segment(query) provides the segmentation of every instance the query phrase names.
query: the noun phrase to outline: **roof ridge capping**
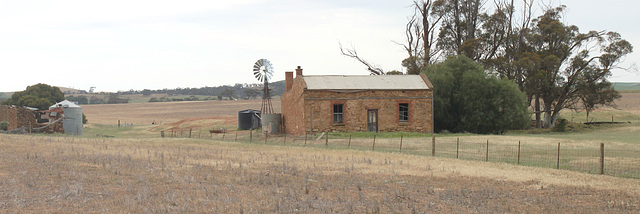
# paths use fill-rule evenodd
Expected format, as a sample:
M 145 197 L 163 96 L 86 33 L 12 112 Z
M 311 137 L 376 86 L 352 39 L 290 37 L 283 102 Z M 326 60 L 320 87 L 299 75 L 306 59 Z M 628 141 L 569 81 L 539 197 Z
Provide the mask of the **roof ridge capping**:
M 424 75 L 309 75 L 304 77 L 304 81 L 306 84 L 308 90 L 432 90 L 432 85 Z

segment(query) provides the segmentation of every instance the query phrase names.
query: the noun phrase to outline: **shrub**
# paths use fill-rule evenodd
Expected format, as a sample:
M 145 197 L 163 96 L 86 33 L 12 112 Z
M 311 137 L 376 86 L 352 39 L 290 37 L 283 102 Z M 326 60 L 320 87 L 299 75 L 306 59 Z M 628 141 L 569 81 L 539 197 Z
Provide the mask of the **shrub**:
M 0 130 L 2 130 L 6 131 L 8 128 L 8 122 L 6 121 L 0 121 Z
M 561 118 L 559 119 L 558 119 L 555 125 L 552 130 L 555 132 L 565 132 L 568 123 L 566 119 L 562 118 Z

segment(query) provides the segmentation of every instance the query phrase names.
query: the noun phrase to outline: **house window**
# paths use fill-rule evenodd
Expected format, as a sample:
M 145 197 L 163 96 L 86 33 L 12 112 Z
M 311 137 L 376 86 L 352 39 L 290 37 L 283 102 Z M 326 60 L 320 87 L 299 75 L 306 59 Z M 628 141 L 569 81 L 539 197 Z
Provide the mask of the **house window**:
M 333 107 L 333 119 L 334 123 L 342 123 L 344 122 L 343 115 L 343 104 L 334 104 Z
M 399 122 L 408 122 L 409 120 L 409 104 L 407 103 L 399 103 Z

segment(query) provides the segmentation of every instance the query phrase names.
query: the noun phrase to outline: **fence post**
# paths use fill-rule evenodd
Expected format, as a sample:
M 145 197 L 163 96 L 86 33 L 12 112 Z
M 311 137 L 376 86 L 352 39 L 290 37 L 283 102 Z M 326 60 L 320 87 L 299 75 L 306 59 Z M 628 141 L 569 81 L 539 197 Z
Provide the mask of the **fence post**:
M 404 135 L 401 135 L 400 148 L 400 152 L 402 152 L 403 136 Z
M 305 134 L 305 138 L 304 145 L 305 147 L 307 143 L 307 134 Z
M 264 144 L 266 144 L 268 139 L 268 137 L 269 135 L 265 133 L 265 135 L 264 133 L 265 139 Z
M 489 147 L 489 140 L 487 140 L 486 145 L 486 152 L 485 161 L 488 162 Z
M 520 140 L 518 144 L 517 157 L 517 163 L 519 166 L 520 162 L 520 158 L 521 152 L 520 154 L 521 150 L 521 142 Z
M 252 129 L 250 129 L 250 143 L 252 143 Z
M 236 131 L 235 136 L 234 142 L 238 141 L 237 140 L 237 137 L 238 133 Z
M 456 143 L 456 159 L 460 158 L 459 157 L 459 138 L 458 136 Z
M 435 143 L 436 137 L 435 139 L 435 134 L 432 134 L 432 156 L 435 156 Z
M 328 148 L 329 135 L 329 131 L 326 132 L 325 141 L 325 147 Z
M 350 148 L 351 140 L 351 134 L 349 135 L 348 148 Z
M 600 174 L 603 175 L 604 175 L 604 143 L 601 143 L 600 146 Z
M 376 134 L 374 134 L 373 143 L 372 147 L 372 151 L 375 151 L 375 144 L 376 138 Z
M 557 154 L 557 164 L 556 168 L 559 169 L 560 154 L 560 143 L 558 143 Z
M 283 134 L 284 136 L 283 144 L 286 144 L 286 133 Z
M 165 135 L 164 131 L 161 131 L 161 137 L 164 138 L 165 138 Z

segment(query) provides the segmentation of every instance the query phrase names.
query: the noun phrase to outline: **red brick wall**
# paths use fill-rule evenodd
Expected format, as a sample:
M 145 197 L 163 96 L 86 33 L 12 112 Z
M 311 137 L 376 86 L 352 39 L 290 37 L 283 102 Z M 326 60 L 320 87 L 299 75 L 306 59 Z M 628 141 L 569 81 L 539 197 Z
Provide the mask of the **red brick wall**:
M 384 90 L 373 91 L 369 90 L 349 93 L 341 92 L 304 90 L 300 78 L 296 78 L 292 90 L 282 95 L 282 110 L 286 133 L 292 135 L 302 135 L 309 133 L 311 124 L 314 132 L 331 131 L 342 131 L 347 132 L 368 131 L 367 114 L 368 109 L 378 109 L 378 131 L 383 132 L 433 132 L 432 101 L 433 94 L 431 90 Z M 344 124 L 333 124 L 333 104 L 343 104 L 343 114 Z M 409 122 L 399 122 L 399 103 L 409 103 Z

